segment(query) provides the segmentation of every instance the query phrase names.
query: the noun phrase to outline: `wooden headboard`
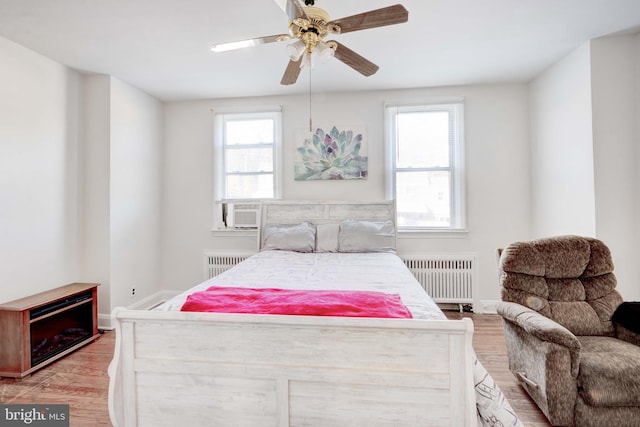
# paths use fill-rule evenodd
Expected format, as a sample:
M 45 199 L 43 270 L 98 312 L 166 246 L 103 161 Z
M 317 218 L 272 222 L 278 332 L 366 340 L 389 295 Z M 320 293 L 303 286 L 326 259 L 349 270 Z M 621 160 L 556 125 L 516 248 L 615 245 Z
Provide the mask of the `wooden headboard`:
M 338 224 L 347 219 L 369 221 L 391 221 L 396 229 L 396 208 L 395 201 L 391 201 L 365 202 L 341 201 L 270 201 L 262 203 L 258 236 L 258 246 L 263 238 L 263 230 L 265 226 L 276 224 L 296 224 L 307 221 L 317 225 L 322 224 Z

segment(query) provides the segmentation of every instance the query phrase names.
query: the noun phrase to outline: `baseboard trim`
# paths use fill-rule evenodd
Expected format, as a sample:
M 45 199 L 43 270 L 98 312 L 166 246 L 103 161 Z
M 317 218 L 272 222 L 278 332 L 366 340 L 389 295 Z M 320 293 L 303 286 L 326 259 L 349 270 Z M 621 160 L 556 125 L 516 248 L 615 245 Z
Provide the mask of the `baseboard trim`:
M 481 307 L 482 311 L 479 313 L 486 314 L 497 314 L 497 304 L 501 301 L 493 300 L 481 300 Z
M 114 329 L 112 325 L 111 319 L 111 315 L 109 314 L 98 314 L 98 329 L 101 330 L 105 330 L 110 331 Z

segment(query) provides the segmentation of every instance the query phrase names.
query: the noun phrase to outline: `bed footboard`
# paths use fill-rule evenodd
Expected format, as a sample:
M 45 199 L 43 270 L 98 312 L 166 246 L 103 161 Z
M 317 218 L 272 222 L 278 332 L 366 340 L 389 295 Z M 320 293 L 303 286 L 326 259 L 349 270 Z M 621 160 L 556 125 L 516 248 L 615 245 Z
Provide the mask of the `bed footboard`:
M 473 352 L 471 342 L 473 327 L 471 320 L 412 320 L 169 312 L 138 311 L 117 309 L 112 313 L 117 331 L 114 357 L 109 367 L 109 411 L 113 426 L 245 426 L 249 427 L 338 426 L 476 426 L 476 413 L 472 367 Z

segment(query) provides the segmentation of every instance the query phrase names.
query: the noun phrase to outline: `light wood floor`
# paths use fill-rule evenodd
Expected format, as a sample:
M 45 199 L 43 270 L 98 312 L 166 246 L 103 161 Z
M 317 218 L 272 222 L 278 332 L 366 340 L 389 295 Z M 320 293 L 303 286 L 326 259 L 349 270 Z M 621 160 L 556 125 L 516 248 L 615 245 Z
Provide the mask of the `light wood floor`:
M 105 332 L 98 340 L 21 380 L 0 379 L 0 403 L 33 404 L 70 404 L 70 426 L 87 427 L 110 425 L 107 403 L 108 382 L 107 367 L 112 357 L 115 338 L 115 332 Z M 527 427 L 545 427 L 550 426 L 545 418 L 509 372 L 501 320 L 497 315 L 460 314 L 456 312 L 445 312 L 449 318 L 458 318 L 463 315 L 471 317 L 475 324 L 474 345 L 478 358 L 492 376 L 504 393 L 512 406 Z

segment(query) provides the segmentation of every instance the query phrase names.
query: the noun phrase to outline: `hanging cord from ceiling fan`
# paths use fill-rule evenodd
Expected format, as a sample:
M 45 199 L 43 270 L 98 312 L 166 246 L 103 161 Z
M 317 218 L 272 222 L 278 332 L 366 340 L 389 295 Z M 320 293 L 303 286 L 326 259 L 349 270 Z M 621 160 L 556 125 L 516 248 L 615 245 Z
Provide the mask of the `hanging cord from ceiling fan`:
M 309 131 L 313 133 L 312 116 L 312 101 L 311 76 L 312 72 L 311 67 L 310 65 L 309 68 L 309 117 Z

